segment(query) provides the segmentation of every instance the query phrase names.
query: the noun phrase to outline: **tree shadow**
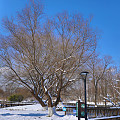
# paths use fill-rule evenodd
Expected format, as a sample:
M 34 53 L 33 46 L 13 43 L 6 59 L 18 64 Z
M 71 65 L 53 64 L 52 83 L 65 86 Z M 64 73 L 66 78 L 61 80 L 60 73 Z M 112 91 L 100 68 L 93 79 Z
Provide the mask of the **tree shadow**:
M 13 115 L 15 114 L 6 113 L 4 114 L 0 114 L 3 116 L 8 116 Z
M 53 109 L 53 114 L 59 117 L 64 117 L 65 116 L 64 112 L 60 111 L 63 113 L 61 115 L 59 112 L 59 115 L 55 109 L 54 107 Z
M 35 113 L 21 114 L 16 114 L 7 113 L 3 114 L 0 115 L 4 116 L 10 116 L 14 115 L 27 116 L 39 117 L 42 116 L 47 116 L 49 114 L 45 114 Z M 59 113 L 54 112 L 54 116 L 55 115 L 59 117 L 64 117 L 66 115 L 57 114 Z
M 46 116 L 47 114 L 34 113 L 24 114 L 14 114 L 7 113 L 3 114 L 0 115 L 4 116 L 9 116 L 14 115 L 27 116 L 35 116 L 33 117 L 40 116 Z
M 59 117 L 64 117 L 66 115 L 61 115 L 55 112 L 54 115 L 58 116 Z
M 34 113 L 31 113 L 27 114 L 18 114 L 16 115 L 25 116 L 35 116 L 33 117 L 40 116 L 46 116 L 47 114 Z

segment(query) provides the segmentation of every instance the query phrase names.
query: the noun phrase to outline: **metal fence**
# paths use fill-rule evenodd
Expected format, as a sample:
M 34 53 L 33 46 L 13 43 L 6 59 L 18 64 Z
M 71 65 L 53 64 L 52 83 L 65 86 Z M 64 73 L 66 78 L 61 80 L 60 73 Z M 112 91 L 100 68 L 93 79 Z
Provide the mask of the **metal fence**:
M 12 102 L 4 101 L 0 101 L 0 108 L 8 107 L 17 106 L 30 105 L 36 104 L 32 102 Z
M 87 110 L 88 119 L 89 118 L 103 117 L 116 116 L 120 115 L 120 108 L 114 107 L 88 107 Z M 66 107 L 66 111 L 65 114 L 68 115 L 72 115 L 70 114 L 75 115 L 76 115 L 76 107 Z

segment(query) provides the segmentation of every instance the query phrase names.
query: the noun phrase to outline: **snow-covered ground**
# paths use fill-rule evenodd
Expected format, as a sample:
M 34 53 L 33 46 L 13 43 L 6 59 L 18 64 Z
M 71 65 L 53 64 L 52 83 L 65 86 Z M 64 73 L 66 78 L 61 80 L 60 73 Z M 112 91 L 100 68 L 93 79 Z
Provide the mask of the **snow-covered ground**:
M 18 106 L 14 107 L 0 108 L 0 120 L 77 120 L 79 119 L 75 116 L 71 115 L 67 115 L 65 116 L 63 111 L 60 111 L 55 114 L 51 117 L 46 116 L 48 115 L 48 111 L 46 110 L 47 111 L 43 111 L 41 106 L 40 104 L 36 104 L 34 105 Z M 93 119 L 88 119 L 91 120 L 98 120 L 98 118 L 95 118 Z M 99 118 L 100 119 L 105 119 L 108 117 L 103 117 L 105 118 Z M 114 116 L 110 117 L 112 118 L 116 117 Z M 80 119 L 83 120 L 85 119 Z M 118 117 L 120 117 L 119 115 Z
M 37 104 L 35 105 L 20 106 L 14 107 L 0 108 L 0 120 L 77 120 L 77 117 L 72 115 L 68 115 L 64 116 L 64 112 L 63 111 L 59 112 L 51 117 L 47 117 L 48 113 L 48 111 L 42 111 L 42 106 L 41 108 L 40 104 Z

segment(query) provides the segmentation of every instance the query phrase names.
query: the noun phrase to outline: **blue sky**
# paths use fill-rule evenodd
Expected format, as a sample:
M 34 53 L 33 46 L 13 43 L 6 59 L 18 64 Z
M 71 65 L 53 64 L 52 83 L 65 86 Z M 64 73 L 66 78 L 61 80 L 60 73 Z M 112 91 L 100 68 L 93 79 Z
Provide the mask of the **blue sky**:
M 119 55 L 120 49 L 120 0 L 43 0 L 43 1 L 45 8 L 45 13 L 48 15 L 53 15 L 63 11 L 67 11 L 71 13 L 76 12 L 82 13 L 85 17 L 87 17 L 92 14 L 93 16 L 92 26 L 95 28 L 98 28 L 101 34 L 101 38 L 98 43 L 98 51 L 99 51 L 101 55 L 109 55 L 113 57 L 113 59 L 117 65 L 120 64 L 120 53 Z M 15 16 L 16 12 L 17 11 L 21 10 L 25 5 L 27 2 L 28 4 L 28 0 L 0 0 L 0 24 L 3 17 L 7 16 L 11 16 L 11 15 Z M 1 31 L 1 27 L 0 29 Z

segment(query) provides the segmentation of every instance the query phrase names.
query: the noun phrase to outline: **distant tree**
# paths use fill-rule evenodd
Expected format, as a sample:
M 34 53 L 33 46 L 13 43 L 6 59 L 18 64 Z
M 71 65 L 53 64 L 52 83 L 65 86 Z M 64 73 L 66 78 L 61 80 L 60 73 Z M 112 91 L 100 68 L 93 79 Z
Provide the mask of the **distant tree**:
M 118 104 L 118 103 L 120 100 L 120 86 L 119 88 L 120 84 L 120 72 L 118 67 L 117 66 L 113 66 L 109 69 L 108 69 L 106 74 L 105 79 L 107 79 L 106 88 L 106 93 L 108 93 L 104 96 L 107 98 L 108 94 L 110 99 L 114 104 L 114 105 Z
M 24 98 L 24 99 L 29 98 L 33 97 L 32 96 L 30 92 L 29 90 L 28 92 L 28 89 L 21 87 L 20 87 L 16 89 L 15 93 L 18 94 L 22 95 Z
M 106 74 L 106 71 L 109 66 L 112 62 L 112 58 L 110 56 L 106 56 L 102 58 L 98 58 L 100 57 L 95 53 L 94 54 L 88 62 L 87 65 L 90 72 L 91 78 L 92 79 L 91 82 L 92 83 L 91 87 L 93 88 L 92 91 L 92 95 L 94 92 L 94 101 L 96 106 L 98 101 L 98 96 L 100 96 L 100 94 L 98 94 L 98 92 L 100 85 L 100 81 L 104 79 L 104 75 Z
M 42 6 L 34 1 L 28 6 L 20 12 L 18 14 L 16 22 L 13 19 L 9 20 L 8 18 L 4 19 L 4 25 L 7 30 L 10 33 L 0 37 L 1 39 L 1 49 L 0 56 L 1 58 L 11 70 L 7 75 L 7 79 L 11 81 L 11 82 L 15 82 L 22 85 L 30 91 L 32 95 L 36 98 L 43 107 L 45 107 L 48 105 L 42 100 L 48 100 L 49 117 L 53 114 L 52 109 L 53 106 L 57 106 L 58 102 L 60 101 L 61 95 L 62 90 L 70 85 L 74 83 L 74 81 L 78 80 L 77 76 L 80 73 L 81 67 L 84 63 L 86 63 L 92 55 L 96 47 L 96 40 L 97 38 L 96 33 L 90 26 L 90 19 L 85 19 L 79 14 L 74 14 L 70 15 L 65 12 L 57 15 L 51 19 L 43 20 L 43 10 Z M 53 97 L 56 98 L 54 103 L 53 101 Z
M 4 92 L 1 88 L 0 91 L 0 98 L 4 99 L 3 98 L 4 96 Z
M 114 92 L 114 88 L 112 87 L 113 83 L 117 83 L 114 80 L 115 79 L 115 75 L 116 73 L 115 73 L 116 70 L 115 70 L 116 68 L 112 66 L 110 66 L 109 68 L 107 68 L 105 73 L 103 79 L 100 81 L 100 88 L 101 88 L 100 95 L 103 101 L 104 100 L 105 101 L 105 106 L 107 105 L 107 103 L 109 101 L 109 102 L 111 101 L 114 102 L 113 99 L 110 99 L 111 97 L 114 97 L 115 98 L 115 96 L 114 95 L 116 94 L 116 92 Z M 110 98 L 108 96 L 110 96 Z M 110 100 L 108 100 L 109 98 Z M 115 93 L 113 94 L 113 93 Z M 115 84 L 114 84 L 115 85 Z
M 21 102 L 22 101 L 24 97 L 21 95 L 20 95 L 14 94 L 16 95 L 12 95 L 7 99 L 10 101 L 17 102 Z

